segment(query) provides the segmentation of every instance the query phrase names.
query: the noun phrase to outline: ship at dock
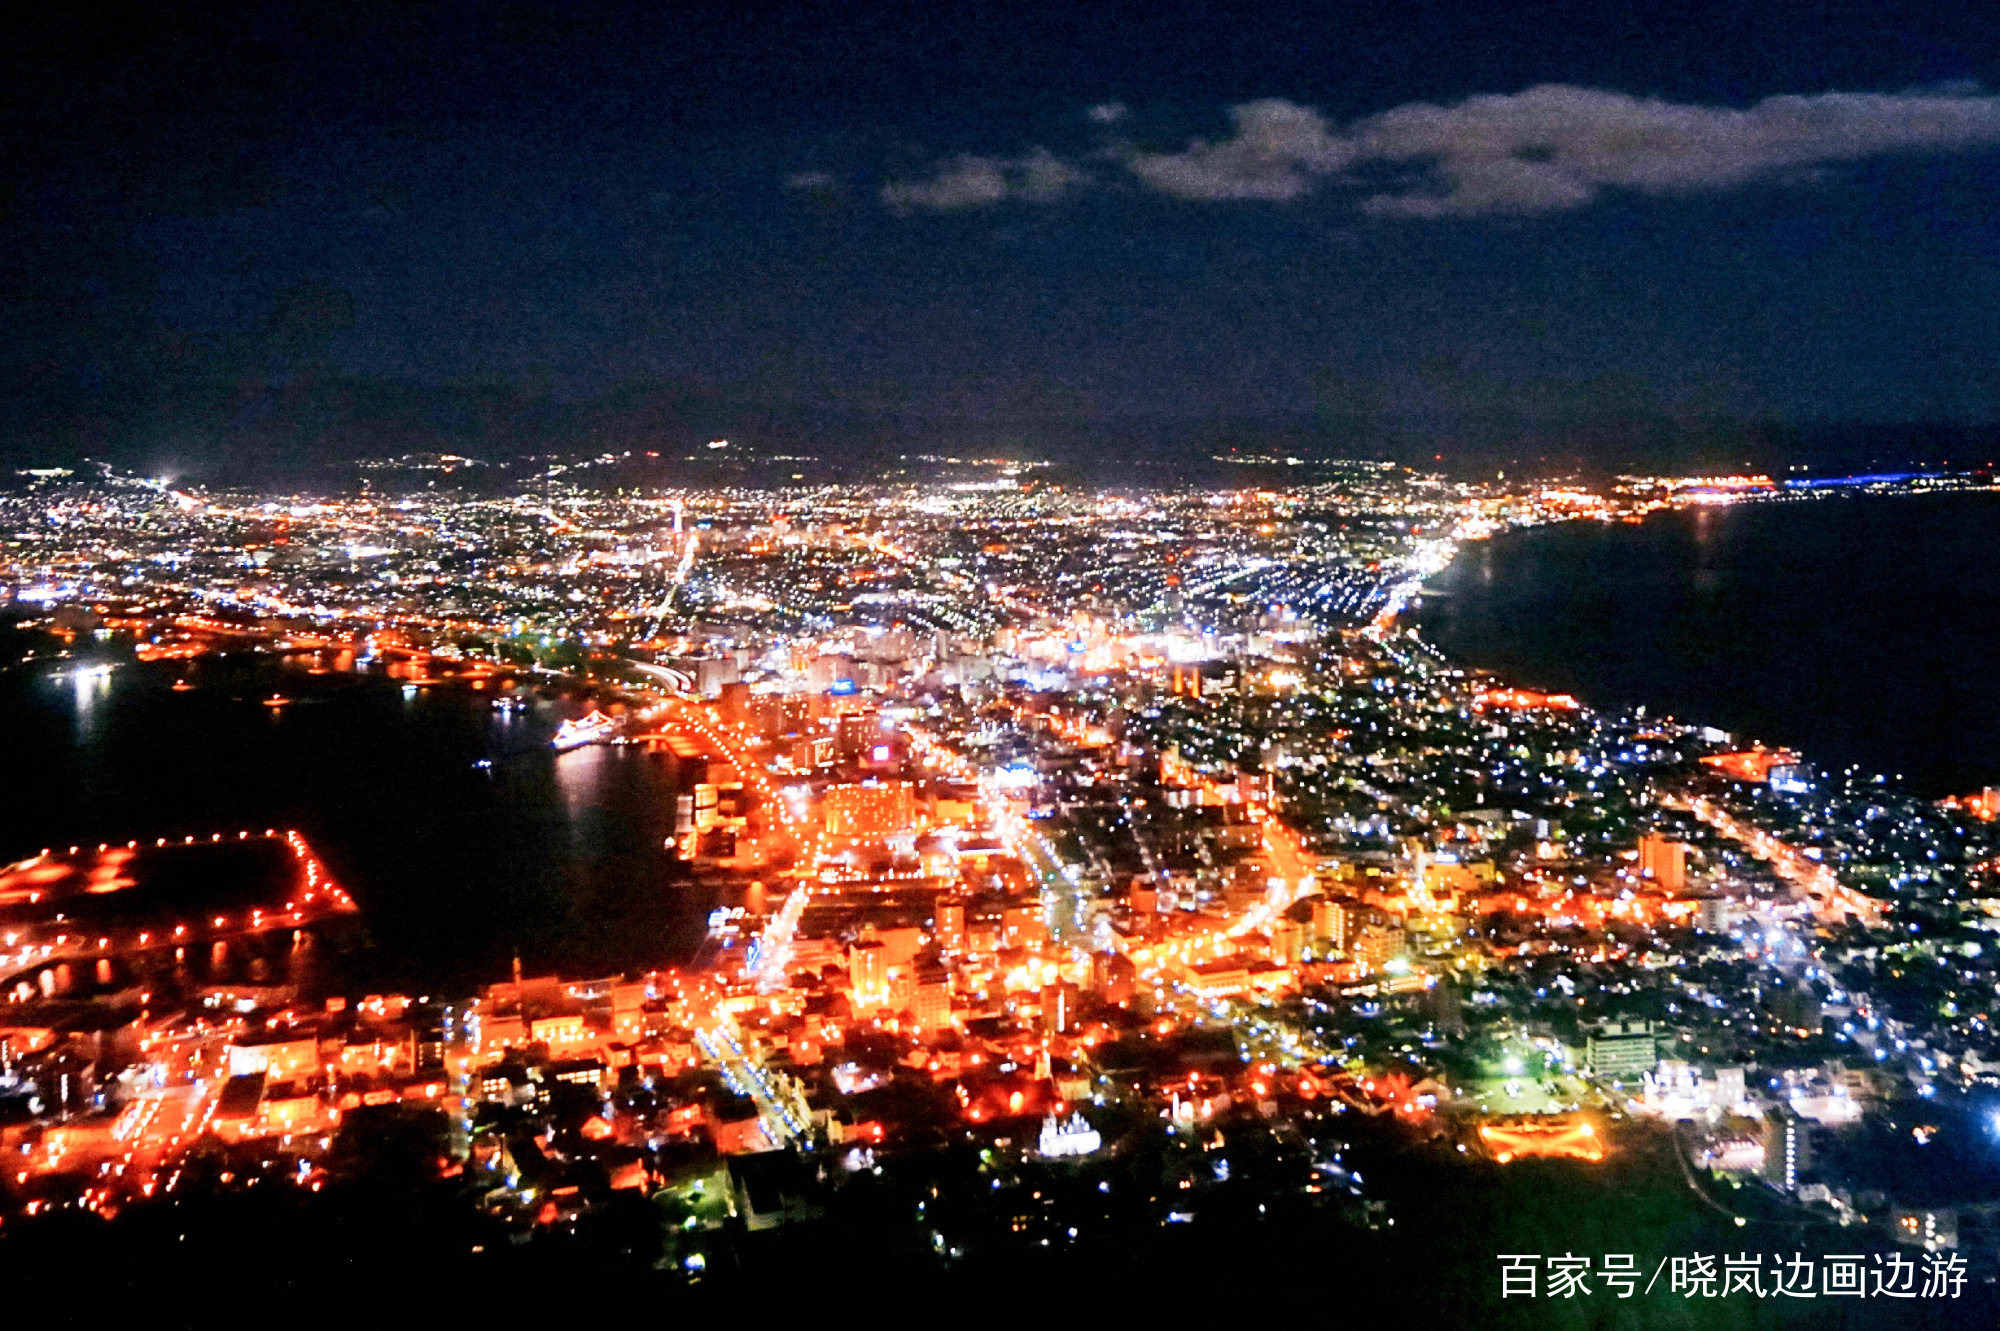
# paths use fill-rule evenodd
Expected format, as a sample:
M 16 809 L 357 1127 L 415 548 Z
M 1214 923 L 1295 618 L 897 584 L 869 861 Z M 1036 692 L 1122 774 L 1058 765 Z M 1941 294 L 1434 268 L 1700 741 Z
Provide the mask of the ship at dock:
M 614 719 L 594 709 L 583 718 L 563 721 L 551 741 L 552 747 L 560 752 L 606 741 L 612 737 L 616 726 Z

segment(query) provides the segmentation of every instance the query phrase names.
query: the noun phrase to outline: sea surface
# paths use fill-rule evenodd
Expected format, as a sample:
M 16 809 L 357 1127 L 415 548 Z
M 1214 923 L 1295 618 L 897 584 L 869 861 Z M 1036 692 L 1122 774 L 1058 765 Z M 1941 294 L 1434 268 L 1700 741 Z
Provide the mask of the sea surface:
M 1647 707 L 1651 713 L 1728 729 L 1742 739 L 1795 746 L 1819 769 L 1887 773 L 1932 796 L 2000 785 L 2000 492 L 1904 497 L 1844 497 L 1656 513 L 1641 524 L 1577 522 L 1520 531 L 1466 546 L 1416 611 L 1424 633 L 1456 659 L 1495 670 L 1518 685 L 1570 692 L 1597 708 Z
M 684 962 L 700 942 L 710 901 L 667 849 L 680 777 L 672 755 L 598 746 L 557 755 L 547 743 L 559 721 L 584 709 L 575 700 L 538 698 L 527 713 L 495 713 L 487 695 L 462 688 L 416 689 L 377 675 L 334 671 L 317 674 L 267 658 L 121 665 L 106 679 L 13 671 L 0 675 L 0 731 L 6 738 L 11 794 L 0 806 L 0 863 L 73 845 L 296 828 L 361 908 L 367 944 L 342 960 L 352 984 L 451 994 L 507 977 L 516 951 L 530 973 L 557 968 L 574 977 Z M 291 700 L 283 708 L 263 705 L 275 692 Z

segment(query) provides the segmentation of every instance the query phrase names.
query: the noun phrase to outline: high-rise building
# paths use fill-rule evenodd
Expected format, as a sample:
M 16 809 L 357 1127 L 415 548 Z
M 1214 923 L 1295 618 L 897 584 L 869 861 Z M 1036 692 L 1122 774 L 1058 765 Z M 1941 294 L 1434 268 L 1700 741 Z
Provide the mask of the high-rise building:
M 1811 1167 L 1812 1156 L 1809 1132 L 1812 1122 L 1795 1113 L 1789 1106 L 1781 1106 L 1775 1111 L 1769 1127 L 1765 1159 L 1766 1175 L 1772 1183 L 1787 1191 L 1796 1191 L 1800 1176 Z
M 1677 894 L 1685 889 L 1685 845 L 1656 834 L 1648 834 L 1639 840 L 1639 865 L 1642 877 L 1653 881 L 1666 891 Z
M 948 976 L 942 967 L 923 967 L 915 976 L 910 1009 L 918 1024 L 926 1032 L 936 1032 L 950 1025 L 950 989 Z
M 856 712 L 840 716 L 837 723 L 837 754 L 843 760 L 851 760 L 867 753 L 885 737 L 879 716 L 871 712 Z
M 963 901 L 953 898 L 941 898 L 936 902 L 933 935 L 940 949 L 948 954 L 963 951 L 966 944 L 965 907 Z
M 855 677 L 855 663 L 850 656 L 835 654 L 824 654 L 813 659 L 808 671 L 808 677 L 812 688 L 816 691 L 827 691 L 843 683 L 851 685 Z
M 1463 995 L 1457 984 L 1449 976 L 1439 980 L 1427 993 L 1425 1004 L 1427 1013 L 1440 1033 L 1461 1038 L 1468 1028 L 1463 1015 Z
M 1066 981 L 1043 986 L 1040 997 L 1043 1029 L 1050 1033 L 1064 1033 L 1075 1027 L 1078 989 Z
M 1350 901 L 1335 904 L 1330 922 L 1332 937 L 1331 947 L 1372 968 L 1379 969 L 1382 965 L 1405 951 L 1406 941 L 1404 930 L 1395 917 L 1377 907 Z
M 892 969 L 909 967 L 923 948 L 923 932 L 915 926 L 883 927 L 864 925 L 859 938 L 881 943 L 885 950 L 885 964 Z
M 705 697 L 714 698 L 720 696 L 725 686 L 738 682 L 740 675 L 739 668 L 735 660 L 728 658 L 701 658 L 695 665 L 699 692 Z
M 1327 897 L 1322 896 L 1311 899 L 1311 914 L 1313 935 L 1317 942 L 1331 951 L 1344 951 L 1346 942 L 1346 916 L 1339 903 Z
M 1607 1021 L 1588 1036 L 1586 1044 L 1586 1061 L 1594 1075 L 1616 1081 L 1636 1083 L 1644 1074 L 1652 1072 L 1658 1064 L 1657 1040 L 1650 1021 Z
M 1352 937 L 1349 949 L 1354 959 L 1372 971 L 1382 970 L 1388 962 L 1403 954 L 1407 948 L 1404 930 L 1391 924 L 1368 923 L 1361 926 Z
M 1796 985 L 1773 996 L 1769 1004 L 1774 1018 L 1789 1027 L 1818 1033 L 1822 1022 L 1822 1003 L 1820 997 L 1808 981 L 1801 979 Z
M 879 941 L 864 939 L 851 944 L 848 950 L 849 982 L 856 1006 L 875 1006 L 887 1001 L 889 984 L 887 951 Z

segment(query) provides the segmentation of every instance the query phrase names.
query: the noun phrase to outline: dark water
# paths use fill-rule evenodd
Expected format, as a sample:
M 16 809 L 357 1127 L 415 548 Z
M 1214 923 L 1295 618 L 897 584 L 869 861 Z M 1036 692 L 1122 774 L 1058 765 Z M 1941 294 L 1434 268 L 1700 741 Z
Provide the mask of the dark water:
M 1599 707 L 1641 706 L 1771 743 L 1794 745 L 1818 766 L 1900 774 L 1917 788 L 1939 795 L 2000 783 L 2000 493 L 1845 499 L 1660 513 L 1640 525 L 1575 523 L 1516 533 L 1466 547 L 1418 613 L 1426 632 L 1447 652 L 1527 685 L 1569 691 Z
M 13 860 L 48 847 L 295 827 L 361 907 L 369 945 L 345 960 L 355 983 L 451 991 L 505 977 L 516 949 L 530 970 L 558 967 L 580 976 L 683 960 L 698 941 L 708 904 L 663 846 L 672 829 L 676 775 L 672 758 L 630 749 L 591 748 L 555 755 L 546 740 L 575 703 L 539 700 L 527 714 L 493 714 L 485 694 L 447 689 L 409 690 L 383 677 L 307 673 L 265 660 L 122 666 L 107 680 L 58 680 L 15 672 L 0 677 L 0 712 L 13 793 L 0 809 L 0 860 Z M 297 700 L 280 710 L 260 705 L 276 689 Z M 176 693 L 171 683 L 182 674 L 199 687 Z

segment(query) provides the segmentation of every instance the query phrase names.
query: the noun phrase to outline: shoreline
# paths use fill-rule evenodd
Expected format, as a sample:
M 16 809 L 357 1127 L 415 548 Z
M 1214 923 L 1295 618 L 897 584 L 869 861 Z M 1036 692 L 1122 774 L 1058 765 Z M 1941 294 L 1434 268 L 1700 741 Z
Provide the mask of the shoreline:
M 1880 642 L 1863 621 L 1872 608 L 1865 595 L 1830 601 L 1806 569 L 1784 580 L 1726 557 L 1743 554 L 1742 521 L 1774 527 L 1807 510 L 1756 501 L 1716 508 L 1674 509 L 1668 522 L 1583 524 L 1578 520 L 1516 528 L 1461 542 L 1448 566 L 1429 578 L 1406 619 L 1428 642 L 1468 669 L 1489 670 L 1514 685 L 1571 693 L 1597 711 L 1613 714 L 1634 708 L 1798 751 L 1832 771 L 1854 766 L 1941 798 L 2000 782 L 2000 713 L 1950 732 L 1960 754 L 1912 775 L 1878 742 L 1879 762 L 1866 757 L 1869 736 L 1858 720 L 1877 708 L 1826 708 L 1805 688 L 1784 694 L 1800 656 L 1817 669 L 1843 672 L 1847 667 L 1820 648 L 1842 639 Z M 1969 659 L 1959 671 L 1925 671 L 1921 660 L 1879 684 L 1913 712 L 1913 686 L 1944 711 L 1978 663 Z M 1981 623 L 1976 601 L 1963 600 L 1956 624 L 1946 609 L 1915 642 L 1949 634 L 1984 640 L 1993 663 L 2000 666 L 2000 638 Z M 1879 552 L 1822 550 L 1823 562 L 1848 561 L 1854 579 L 1879 581 L 1890 569 L 1851 565 Z M 1702 614 L 1704 599 L 1728 614 L 1704 640 L 1682 632 Z M 1728 544 L 1711 563 L 1662 563 L 1661 556 Z M 1809 510 L 1841 516 L 1840 528 L 1853 527 L 1857 513 L 1880 514 L 1880 503 Z M 1943 499 L 1946 495 L 1843 495 L 1865 501 Z M 1772 621 L 1747 615 L 1743 605 L 1759 599 L 1774 605 Z M 1744 679 L 1761 651 L 1769 666 L 1763 679 Z M 1805 540 L 1831 546 L 1843 532 L 1823 529 Z M 1820 641 L 1799 647 L 1787 634 L 1819 631 Z M 1650 654 L 1674 656 L 1647 669 L 1633 669 Z M 1827 739 L 1844 725 L 1855 727 L 1844 743 Z M 1847 606 L 1812 623 L 1816 607 Z M 1648 613 L 1675 617 L 1671 624 L 1647 624 Z M 1956 491 L 1960 505 L 1989 491 Z M 1684 665 L 1708 655 L 1708 674 Z M 1763 531 L 1755 542 L 1801 535 Z M 2000 503 L 1993 504 L 1990 521 L 2000 528 Z M 1877 742 L 1896 738 L 1878 724 Z

